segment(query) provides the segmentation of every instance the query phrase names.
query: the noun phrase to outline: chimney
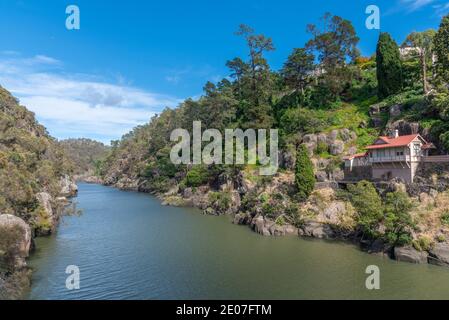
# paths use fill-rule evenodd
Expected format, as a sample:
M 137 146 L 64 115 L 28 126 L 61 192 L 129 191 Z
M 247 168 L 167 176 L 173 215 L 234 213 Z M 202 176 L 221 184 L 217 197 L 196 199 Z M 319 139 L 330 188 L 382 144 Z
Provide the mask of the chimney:
M 395 129 L 397 130 L 394 130 L 393 137 L 394 138 L 398 138 L 399 136 L 399 130 Z

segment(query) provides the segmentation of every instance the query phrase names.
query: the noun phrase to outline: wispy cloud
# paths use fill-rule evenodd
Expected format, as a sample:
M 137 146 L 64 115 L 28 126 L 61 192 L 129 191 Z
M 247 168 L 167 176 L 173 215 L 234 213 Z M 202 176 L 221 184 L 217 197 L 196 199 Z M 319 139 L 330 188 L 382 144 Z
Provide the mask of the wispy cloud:
M 37 117 L 49 130 L 51 134 L 59 138 L 77 137 L 81 136 L 95 138 L 107 143 L 111 140 L 116 139 L 130 130 L 137 125 L 145 123 L 156 113 L 167 106 L 174 107 L 181 101 L 177 98 L 151 92 L 125 84 L 122 80 L 117 84 L 112 84 L 102 80 L 93 75 L 73 75 L 65 73 L 62 61 L 43 55 L 31 57 L 3 54 L 0 58 L 0 84 L 19 98 L 22 104 L 35 113 Z
M 422 8 L 435 2 L 435 0 L 401 0 L 402 5 L 406 7 L 409 12 L 417 11 L 418 10 Z
M 434 5 L 433 7 L 435 10 L 438 16 L 443 16 L 449 13 L 449 2 L 445 3 L 439 3 Z

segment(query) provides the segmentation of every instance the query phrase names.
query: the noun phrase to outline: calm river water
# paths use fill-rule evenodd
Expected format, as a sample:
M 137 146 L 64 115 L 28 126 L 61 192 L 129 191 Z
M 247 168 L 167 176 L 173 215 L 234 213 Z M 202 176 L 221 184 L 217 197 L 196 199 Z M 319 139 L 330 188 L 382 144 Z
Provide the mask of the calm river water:
M 146 194 L 122 191 L 97 185 L 79 184 L 79 195 L 75 200 L 84 213 L 79 217 L 65 217 L 56 235 L 36 240 L 38 248 L 29 261 L 34 270 L 32 290 L 29 295 L 29 299 L 391 299 L 395 298 L 404 299 L 426 298 L 449 299 L 449 268 L 400 263 L 376 256 L 365 254 L 350 244 L 301 239 L 296 237 L 276 238 L 267 238 L 252 232 L 246 227 L 231 224 L 228 217 L 203 216 L 193 209 L 165 207 L 156 199 Z M 377 265 L 381 271 L 381 290 L 369 291 L 365 288 L 366 268 L 370 265 Z M 80 268 L 80 290 L 70 291 L 66 289 L 66 268 L 71 264 Z

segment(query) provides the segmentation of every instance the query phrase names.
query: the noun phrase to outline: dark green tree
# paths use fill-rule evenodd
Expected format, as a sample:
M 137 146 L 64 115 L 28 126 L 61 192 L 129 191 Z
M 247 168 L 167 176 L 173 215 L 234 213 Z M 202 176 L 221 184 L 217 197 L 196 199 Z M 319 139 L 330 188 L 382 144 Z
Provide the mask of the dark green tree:
M 322 73 L 321 77 L 323 81 L 321 87 L 325 86 L 325 89 L 331 94 L 333 99 L 337 98 L 351 80 L 351 73 L 348 67 L 348 62 L 354 62 L 359 55 L 359 51 L 357 46 L 360 40 L 357 35 L 355 29 L 350 21 L 337 16 L 333 16 L 327 12 L 322 19 L 323 23 L 323 29 L 313 24 L 308 25 L 307 30 L 313 37 L 306 45 L 307 49 L 317 53 L 317 57 L 320 63 Z
M 288 58 L 281 71 L 281 74 L 286 84 L 292 88 L 300 92 L 304 97 L 304 90 L 307 84 L 309 83 L 312 71 L 314 70 L 314 55 L 310 53 L 304 48 L 295 48 L 292 53 Z
M 421 69 L 421 78 L 423 85 L 423 89 L 425 94 L 429 93 L 428 75 L 427 68 L 428 70 L 428 65 L 432 63 L 433 43 L 436 32 L 432 29 L 422 32 L 413 32 L 408 35 L 402 46 L 403 47 L 411 47 L 416 48 L 419 57 Z
M 351 202 L 358 214 L 357 218 L 357 222 L 363 233 L 369 237 L 376 237 L 376 229 L 383 216 L 383 211 L 382 202 L 380 197 L 372 183 L 367 181 L 361 181 L 354 185 L 348 185 L 348 195 Z
M 449 14 L 443 18 L 438 31 L 434 39 L 434 51 L 437 57 L 436 67 L 436 71 L 439 78 L 445 83 L 449 83 Z
M 307 200 L 313 191 L 315 186 L 315 177 L 313 164 L 309 158 L 308 151 L 305 145 L 301 145 L 298 149 L 296 158 L 295 175 L 295 183 L 297 188 L 297 192 L 298 198 L 302 201 Z
M 385 225 L 387 229 L 386 233 L 387 239 L 392 245 L 403 245 L 410 244 L 412 240 L 411 232 L 415 225 L 409 211 L 413 208 L 413 204 L 407 194 L 403 192 L 394 192 L 389 194 L 388 192 L 385 203 Z
M 275 50 L 272 39 L 260 34 L 255 34 L 254 30 L 247 25 L 241 24 L 236 34 L 245 38 L 249 51 L 249 61 L 246 68 L 235 58 L 230 66 L 235 69 L 237 65 L 239 69 L 244 71 L 241 81 L 243 89 L 243 98 L 240 102 L 241 106 L 240 108 L 241 122 L 244 127 L 259 128 L 267 128 L 271 126 L 272 122 L 270 99 L 273 87 L 271 79 L 272 75 L 268 63 L 264 56 L 265 53 Z
M 378 82 L 378 95 L 381 99 L 397 93 L 401 90 L 403 85 L 402 64 L 398 45 L 391 37 L 388 33 L 381 33 L 378 41 L 376 53 L 377 76 Z

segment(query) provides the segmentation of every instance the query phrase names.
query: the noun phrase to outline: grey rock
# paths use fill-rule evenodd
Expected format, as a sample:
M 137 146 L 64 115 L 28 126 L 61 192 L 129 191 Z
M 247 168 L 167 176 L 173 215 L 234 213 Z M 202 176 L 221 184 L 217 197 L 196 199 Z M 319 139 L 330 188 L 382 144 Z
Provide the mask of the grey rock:
M 394 255 L 396 260 L 399 261 L 412 263 L 419 264 L 427 263 L 428 255 L 426 252 L 422 252 L 418 251 L 412 247 L 395 247 L 394 250 Z
M 390 116 L 391 117 L 396 117 L 400 116 L 402 112 L 401 107 L 401 105 L 395 105 L 391 106 L 389 110 Z
M 12 233 L 9 235 L 13 237 L 14 241 L 11 243 L 11 247 L 5 248 L 10 252 L 14 252 L 13 260 L 14 268 L 21 268 L 26 266 L 26 259 L 29 255 L 32 240 L 31 229 L 29 225 L 25 221 L 20 218 L 13 215 L 7 214 L 0 215 L 0 234 Z
M 341 155 L 344 151 L 345 146 L 343 142 L 339 140 L 336 141 L 330 145 L 330 153 L 335 156 L 337 155 Z
M 315 175 L 316 181 L 319 182 L 324 182 L 328 181 L 328 174 L 324 171 L 317 171 Z
M 440 266 L 449 266 L 449 244 L 447 243 L 438 243 L 434 245 L 434 246 L 429 252 L 429 263 Z
M 304 135 L 303 139 L 303 143 L 312 143 L 316 144 L 317 142 L 317 135 L 313 134 L 306 134 L 308 135 Z

